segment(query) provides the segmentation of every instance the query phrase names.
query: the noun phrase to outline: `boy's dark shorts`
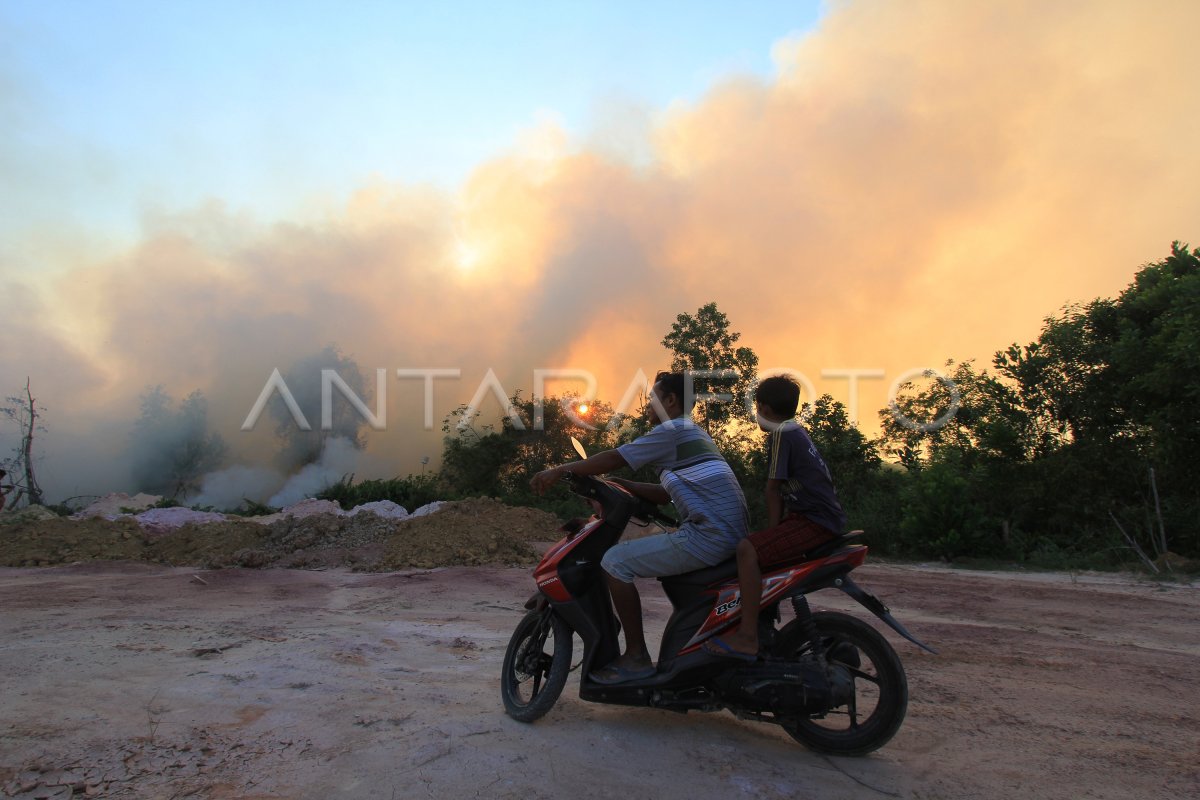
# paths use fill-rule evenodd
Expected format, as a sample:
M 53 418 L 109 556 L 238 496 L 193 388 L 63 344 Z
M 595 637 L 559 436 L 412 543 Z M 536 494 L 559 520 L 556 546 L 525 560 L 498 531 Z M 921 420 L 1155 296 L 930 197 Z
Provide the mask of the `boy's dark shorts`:
M 799 514 L 793 513 L 785 516 L 777 526 L 749 534 L 747 538 L 755 549 L 761 569 L 767 569 L 798 560 L 810 550 L 833 539 L 837 535 L 825 527 Z

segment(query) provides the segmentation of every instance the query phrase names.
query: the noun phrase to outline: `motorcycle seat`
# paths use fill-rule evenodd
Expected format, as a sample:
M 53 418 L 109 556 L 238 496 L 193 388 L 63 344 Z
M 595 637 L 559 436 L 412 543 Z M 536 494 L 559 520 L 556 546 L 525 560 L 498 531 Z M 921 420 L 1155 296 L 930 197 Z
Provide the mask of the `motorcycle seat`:
M 702 569 L 676 575 L 657 577 L 662 584 L 707 586 L 714 583 L 727 581 L 737 577 L 737 558 L 731 558 L 716 565 Z M 802 560 L 795 563 L 801 563 L 829 555 L 865 533 L 861 530 L 852 530 L 834 538 L 808 552 Z
M 731 558 L 718 564 L 698 570 L 676 575 L 659 577 L 658 580 L 664 584 L 695 585 L 705 586 L 713 583 L 726 581 L 737 577 L 737 563 L 736 558 Z
M 864 530 L 852 530 L 834 538 L 829 541 L 822 544 L 808 552 L 806 560 L 811 560 L 824 557 L 831 554 L 847 544 L 851 544 L 853 540 L 865 534 Z

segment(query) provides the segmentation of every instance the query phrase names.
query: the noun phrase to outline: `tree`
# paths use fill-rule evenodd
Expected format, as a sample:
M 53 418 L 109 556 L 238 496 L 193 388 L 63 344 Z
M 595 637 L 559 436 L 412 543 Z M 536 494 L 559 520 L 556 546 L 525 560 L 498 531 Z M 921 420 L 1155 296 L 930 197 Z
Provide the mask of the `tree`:
M 1160 504 L 1165 527 L 1172 529 L 1182 552 L 1200 552 L 1200 533 L 1194 521 L 1200 516 L 1200 461 L 1195 455 L 1200 445 L 1200 252 L 1175 241 L 1166 260 L 1141 267 L 1131 284 L 1115 299 L 1097 299 L 1084 306 L 1071 306 L 1058 316 L 1049 318 L 1038 340 L 1022 348 L 1015 345 L 996 355 L 997 370 L 1014 382 L 1027 411 L 1056 438 L 1048 450 L 1060 450 L 1054 461 L 1078 478 L 1068 492 L 1100 524 L 1108 525 L 1110 513 L 1150 533 Z M 1151 486 L 1150 468 L 1158 477 Z
M 1114 391 L 1114 404 L 1127 415 L 1131 428 L 1145 432 L 1151 458 L 1162 465 L 1165 478 L 1178 490 L 1200 485 L 1200 460 L 1195 456 L 1200 445 L 1200 249 L 1190 251 L 1178 242 L 1172 244 L 1171 255 L 1161 262 L 1144 267 L 1115 303 L 1114 333 L 1106 343 L 1106 360 L 1112 375 L 1106 386 Z
M 11 486 L 17 491 L 17 496 L 8 502 L 15 504 L 23 494 L 29 505 L 43 505 L 42 491 L 36 479 L 34 464 L 34 440 L 36 432 L 44 432 L 45 428 L 38 422 L 40 414 L 36 399 L 32 396 L 30 381 L 27 376 L 24 396 L 10 396 L 6 398 L 6 405 L 0 408 L 0 412 L 18 425 L 21 433 L 20 443 L 12 458 L 0 460 L 0 468 L 14 473 Z M 0 502 L 0 509 L 5 505 Z
M 932 370 L 925 374 L 932 381 L 923 389 L 906 385 L 889 408 L 880 412 L 883 444 L 887 453 L 909 468 L 916 468 L 942 451 L 952 449 L 969 458 L 976 454 L 1013 460 L 1024 460 L 1044 450 L 1044 441 L 1023 398 L 1007 383 L 975 367 L 972 361 L 958 363 L 947 361 L 947 379 L 935 378 Z
M 728 376 L 696 376 L 695 383 L 697 393 L 726 394 L 731 396 L 727 401 L 705 400 L 697 404 L 700 415 L 709 433 L 716 436 L 727 422 L 740 416 L 745 417 L 745 405 L 756 380 L 758 358 L 749 347 L 734 347 L 742 334 L 730 330 L 729 319 L 718 308 L 714 301 L 699 308 L 695 315 L 679 314 L 661 343 L 672 353 L 671 369 L 675 371 L 706 371 L 729 372 Z
M 362 372 L 354 359 L 341 353 L 336 345 L 330 344 L 320 352 L 299 360 L 292 365 L 283 377 L 299 408 L 313 429 L 305 431 L 299 427 L 282 397 L 277 394 L 273 396 L 268 407 L 271 415 L 276 422 L 276 434 L 283 442 L 276 460 L 286 469 L 290 470 L 319 461 L 327 439 L 337 437 L 347 439 L 359 450 L 366 445 L 362 430 L 367 420 L 344 398 L 338 398 L 339 392 L 333 392 L 330 429 L 321 429 L 322 409 L 322 370 L 333 370 L 369 408 L 374 394 L 367 389 Z
M 1200 442 L 1200 252 L 1175 243 L 1168 259 L 1140 268 L 1129 287 L 1115 299 L 1099 298 L 1048 317 L 1037 340 L 1022 346 L 1015 343 L 994 355 L 995 376 L 975 369 L 972 363 L 950 364 L 953 388 L 939 380 L 924 389 L 904 392 L 890 411 L 881 412 L 884 446 L 916 475 L 905 511 L 910 542 L 927 524 L 940 526 L 924 535 L 942 538 L 938 553 L 993 551 L 995 529 L 1008 552 L 1024 556 L 1041 551 L 1088 553 L 1125 551 L 1113 519 L 1162 551 L 1169 529 L 1173 548 L 1188 555 L 1200 551 L 1200 494 L 1200 460 L 1194 457 Z M 917 425 L 946 415 L 955 401 L 958 409 L 939 426 Z M 943 534 L 947 524 L 956 532 L 947 540 Z
M 572 397 L 547 397 L 541 403 L 542 428 L 538 430 L 532 424 L 538 403 L 536 398 L 522 398 L 518 390 L 510 399 L 525 428 L 517 428 L 507 415 L 502 418 L 498 425 L 485 424 L 478 427 L 467 406 L 461 406 L 449 415 L 443 423 L 444 445 L 440 477 L 451 492 L 465 496 L 482 495 L 503 497 L 507 502 L 544 508 L 570 515 L 578 512 L 578 500 L 557 494 L 539 498 L 529 487 L 529 480 L 540 470 L 573 459 L 575 454 L 570 441 L 572 436 L 578 438 L 589 453 L 610 449 L 634 437 L 640 429 L 633 425 L 633 418 L 618 419 L 612 426 L 614 412 L 610 404 L 600 400 L 588 401 L 586 411 L 580 411 L 581 401 Z
M 217 433 L 208 432 L 207 403 L 200 391 L 193 391 L 177 406 L 161 385 L 147 390 L 141 397 L 141 413 L 135 424 L 131 441 L 132 471 L 136 489 L 173 498 L 195 491 L 204 475 L 220 467 L 225 459 L 227 448 L 223 438 Z
M 807 407 L 803 416 L 803 420 L 813 441 L 829 469 L 840 499 L 845 503 L 852 503 L 867 488 L 874 473 L 878 471 L 882 461 L 875 444 L 865 436 L 851 423 L 845 406 L 828 394 L 822 394 L 812 405 Z

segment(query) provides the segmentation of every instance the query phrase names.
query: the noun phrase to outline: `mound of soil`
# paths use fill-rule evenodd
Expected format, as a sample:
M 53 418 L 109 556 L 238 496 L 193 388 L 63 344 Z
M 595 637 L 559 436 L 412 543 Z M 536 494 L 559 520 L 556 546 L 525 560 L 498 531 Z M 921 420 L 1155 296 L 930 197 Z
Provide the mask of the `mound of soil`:
M 395 535 L 388 539 L 376 569 L 385 571 L 406 567 L 426 568 L 444 565 L 513 564 L 531 562 L 530 542 L 558 538 L 559 520 L 547 512 L 529 508 L 509 507 L 495 500 L 480 498 L 445 504 L 435 513 L 400 521 Z
M 111 520 L 102 518 L 74 519 L 66 517 L 41 518 L 15 515 L 0 527 L 0 566 L 47 566 L 78 561 L 99 560 L 141 560 L 149 537 L 132 517 Z
M 510 565 L 531 563 L 535 554 L 529 542 L 558 538 L 559 521 L 549 512 L 508 506 L 494 499 L 479 498 L 445 503 L 436 513 L 399 520 L 364 514 L 351 516 L 320 513 L 309 516 L 280 518 L 264 526 L 252 518 L 187 525 L 165 532 L 144 529 L 133 519 L 12 518 L 0 527 L 0 566 L 45 566 L 91 560 L 132 560 L 193 567 L 319 567 L 346 566 L 365 571 L 388 571 L 410 567 L 426 568 L 453 565 Z

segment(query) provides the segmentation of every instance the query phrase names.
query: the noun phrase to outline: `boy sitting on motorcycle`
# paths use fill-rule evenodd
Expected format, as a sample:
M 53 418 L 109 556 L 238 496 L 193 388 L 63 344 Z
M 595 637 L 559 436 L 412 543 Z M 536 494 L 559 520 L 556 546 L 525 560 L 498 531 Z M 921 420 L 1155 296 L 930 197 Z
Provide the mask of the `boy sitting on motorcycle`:
M 758 618 L 762 593 L 762 570 L 800 560 L 806 552 L 840 534 L 846 522 L 846 516 L 839 503 L 828 468 L 808 434 L 794 419 L 799 402 L 800 386 L 786 375 L 765 378 L 756 389 L 755 398 L 759 427 L 768 433 L 768 478 L 765 491 L 768 514 L 768 528 L 750 534 L 736 548 L 741 602 L 741 623 L 737 630 L 724 638 L 713 637 L 702 646 L 709 654 L 751 661 L 756 660 L 758 651 Z
M 583 475 L 599 475 L 627 466 L 635 470 L 647 464 L 657 468 L 661 484 L 638 483 L 621 479 L 615 481 L 635 495 L 656 504 L 673 502 L 680 516 L 680 527 L 675 531 L 624 542 L 612 547 L 601 561 L 615 609 L 625 635 L 625 652 L 610 664 L 589 674 L 592 680 L 606 685 L 645 678 L 655 673 L 644 637 L 640 597 L 634 578 L 676 575 L 714 565 L 729 558 L 745 535 L 747 526 L 747 507 L 736 477 L 707 433 L 690 420 L 683 373 L 658 373 L 651 391 L 649 408 L 660 424 L 636 440 L 585 459 L 544 470 L 533 477 L 530 485 L 541 494 L 567 472 Z

